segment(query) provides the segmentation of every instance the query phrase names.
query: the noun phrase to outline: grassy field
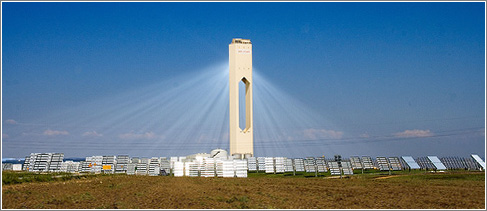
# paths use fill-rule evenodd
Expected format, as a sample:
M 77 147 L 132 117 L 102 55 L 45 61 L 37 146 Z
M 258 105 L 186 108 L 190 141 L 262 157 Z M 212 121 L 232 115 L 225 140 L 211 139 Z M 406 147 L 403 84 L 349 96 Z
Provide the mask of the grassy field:
M 2 208 L 146 208 L 153 209 L 164 208 L 168 209 L 183 208 L 189 209 L 208 208 L 271 208 L 275 209 L 308 208 L 322 209 L 345 208 L 396 208 L 400 209 L 405 208 L 436 208 L 440 209 L 451 208 L 485 208 L 485 172 L 461 172 L 428 173 L 422 172 L 396 172 L 392 175 L 378 172 L 371 172 L 341 179 L 324 174 L 317 178 L 312 174 L 292 175 L 251 173 L 248 178 L 216 178 L 160 177 L 117 175 L 91 175 L 87 176 L 57 175 L 48 180 L 45 174 L 41 179 L 34 179 L 36 175 L 26 176 L 18 173 L 2 172 Z M 30 180 L 15 179 L 17 175 Z

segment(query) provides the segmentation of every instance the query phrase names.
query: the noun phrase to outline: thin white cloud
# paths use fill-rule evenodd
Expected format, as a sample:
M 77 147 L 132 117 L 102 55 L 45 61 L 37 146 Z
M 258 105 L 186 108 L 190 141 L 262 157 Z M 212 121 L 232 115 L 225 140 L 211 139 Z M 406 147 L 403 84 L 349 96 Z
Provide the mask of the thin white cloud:
M 7 124 L 10 124 L 13 125 L 18 123 L 14 120 L 12 119 L 9 119 L 5 120 L 6 125 Z
M 120 133 L 119 138 L 127 140 L 145 139 L 151 140 L 149 139 L 154 139 L 162 137 L 163 136 L 158 136 L 154 133 L 153 132 L 139 133 L 129 132 L 131 133 L 127 133 L 121 134 Z
M 367 133 L 364 133 L 359 136 L 362 138 L 368 138 L 371 136 Z
M 483 128 L 479 130 L 479 135 L 485 137 L 485 128 Z
M 402 132 L 395 133 L 394 136 L 399 137 L 429 137 L 435 135 L 429 130 L 423 130 L 416 129 L 412 130 L 406 130 Z
M 228 141 L 229 137 L 229 132 L 225 132 L 221 135 L 220 139 L 223 140 L 224 140 Z
M 213 138 L 210 136 L 206 134 L 201 134 L 196 140 L 197 143 L 203 143 L 209 141 L 217 141 L 217 139 Z
M 82 136 L 87 137 L 101 137 L 104 135 L 102 134 L 101 134 L 95 131 L 88 131 L 84 133 L 83 132 Z
M 343 132 L 341 131 L 330 130 L 322 129 L 315 129 L 311 128 L 309 129 L 305 129 L 303 132 L 304 137 L 311 140 L 322 139 L 326 139 L 330 138 L 335 139 L 341 139 L 343 135 Z
M 32 135 L 32 134 L 24 132 L 22 132 L 21 135 L 23 136 L 27 136 Z
M 2 133 L 2 139 L 5 139 L 9 138 L 8 134 Z
M 49 130 L 45 130 L 43 133 L 43 135 L 50 136 L 66 135 L 69 135 L 69 132 L 65 131 L 52 130 L 48 129 Z

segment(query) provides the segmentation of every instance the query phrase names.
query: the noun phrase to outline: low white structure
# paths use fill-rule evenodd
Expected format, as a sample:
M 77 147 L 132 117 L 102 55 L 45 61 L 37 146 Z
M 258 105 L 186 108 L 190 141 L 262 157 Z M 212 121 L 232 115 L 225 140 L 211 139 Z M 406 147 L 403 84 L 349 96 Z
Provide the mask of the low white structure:
M 285 171 L 285 162 L 286 158 L 282 157 L 276 157 L 274 158 L 275 162 L 275 172 L 278 173 L 284 173 Z
M 80 162 L 68 161 L 66 161 L 61 164 L 60 172 L 76 173 L 80 171 L 79 170 Z
M 176 161 L 175 163 L 174 161 L 174 166 L 173 170 L 175 178 L 176 177 L 180 177 L 184 176 L 184 163 L 180 161 Z
M 233 160 L 222 160 L 222 169 L 223 177 L 235 177 L 235 172 Z
M 247 172 L 248 165 L 246 160 L 240 160 L 237 159 L 233 160 L 233 161 L 235 173 L 235 177 L 246 178 L 248 175 L 248 170 Z
M 226 150 L 220 149 L 215 149 L 210 152 L 210 157 L 213 158 L 227 158 L 228 156 L 228 152 Z
M 201 174 L 202 177 L 215 177 L 215 159 L 213 158 L 211 158 L 207 157 L 209 158 L 204 158 L 203 162 L 203 166 L 204 166 L 202 171 Z
M 274 158 L 272 157 L 265 157 L 265 173 L 275 173 L 274 164 Z

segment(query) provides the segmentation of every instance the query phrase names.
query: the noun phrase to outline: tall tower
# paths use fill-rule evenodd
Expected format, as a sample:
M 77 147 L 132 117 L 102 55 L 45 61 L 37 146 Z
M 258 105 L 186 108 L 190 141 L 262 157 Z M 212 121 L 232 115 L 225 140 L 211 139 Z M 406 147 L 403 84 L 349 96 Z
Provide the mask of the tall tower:
M 230 122 L 230 155 L 237 155 L 242 157 L 247 156 L 253 156 L 253 127 L 252 84 L 252 45 L 249 39 L 243 39 L 235 38 L 229 46 L 229 90 L 230 102 L 229 106 Z M 239 125 L 240 120 L 239 103 L 239 83 L 242 82 L 245 86 L 245 125 Z

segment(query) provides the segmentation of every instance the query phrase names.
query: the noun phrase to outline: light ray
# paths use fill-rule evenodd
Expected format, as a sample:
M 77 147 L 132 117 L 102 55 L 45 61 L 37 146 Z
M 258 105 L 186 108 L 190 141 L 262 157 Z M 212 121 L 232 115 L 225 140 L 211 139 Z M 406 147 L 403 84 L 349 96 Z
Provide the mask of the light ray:
M 110 96 L 49 115 L 42 119 L 23 126 L 31 133 L 38 133 L 37 140 L 23 143 L 32 143 L 29 153 L 44 149 L 65 149 L 67 154 L 76 154 L 72 156 L 89 156 L 97 153 L 120 154 L 128 154 L 132 156 L 183 156 L 189 154 L 209 151 L 215 148 L 228 149 L 229 110 L 228 105 L 228 63 L 221 63 L 204 69 L 184 74 L 116 95 Z M 305 156 L 311 153 L 324 154 L 326 144 L 315 143 L 312 150 L 306 147 L 302 131 L 311 128 L 320 128 L 324 125 L 332 125 L 299 101 L 283 92 L 256 70 L 254 74 L 254 144 L 256 156 Z M 39 134 L 47 128 L 70 131 L 68 137 L 45 137 Z M 88 131 L 95 131 L 103 136 L 89 137 L 81 135 Z M 80 152 L 75 148 L 86 149 Z M 12 143 L 10 146 L 20 146 Z

